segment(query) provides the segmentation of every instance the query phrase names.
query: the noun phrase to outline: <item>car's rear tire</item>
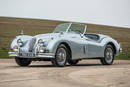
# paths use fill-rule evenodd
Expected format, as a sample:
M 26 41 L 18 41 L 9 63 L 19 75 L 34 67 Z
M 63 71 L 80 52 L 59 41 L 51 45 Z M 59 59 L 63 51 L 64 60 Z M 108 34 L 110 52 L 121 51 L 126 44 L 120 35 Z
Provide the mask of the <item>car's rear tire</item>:
M 103 65 L 112 65 L 112 64 L 114 60 L 114 50 L 112 46 L 111 45 L 107 45 L 104 52 L 104 58 L 101 58 L 100 60 Z
M 62 67 L 66 66 L 66 65 L 68 54 L 66 46 L 64 44 L 60 44 L 57 49 L 56 52 L 55 57 L 56 58 L 51 60 L 51 61 L 53 65 L 58 67 Z
M 74 60 L 70 59 L 69 61 L 68 59 L 68 63 L 71 65 L 75 65 L 80 61 L 78 60 Z
M 15 57 L 15 59 L 16 63 L 20 66 L 28 66 L 31 62 L 32 60 L 28 58 L 23 58 Z

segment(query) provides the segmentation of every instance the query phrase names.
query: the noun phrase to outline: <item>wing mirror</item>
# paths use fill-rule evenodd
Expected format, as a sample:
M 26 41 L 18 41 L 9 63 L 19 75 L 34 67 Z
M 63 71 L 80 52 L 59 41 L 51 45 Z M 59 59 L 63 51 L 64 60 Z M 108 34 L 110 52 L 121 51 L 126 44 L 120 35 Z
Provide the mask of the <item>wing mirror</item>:
M 84 34 L 80 34 L 80 37 L 83 38 Z
M 59 36 L 62 36 L 64 33 L 63 32 L 59 32 Z

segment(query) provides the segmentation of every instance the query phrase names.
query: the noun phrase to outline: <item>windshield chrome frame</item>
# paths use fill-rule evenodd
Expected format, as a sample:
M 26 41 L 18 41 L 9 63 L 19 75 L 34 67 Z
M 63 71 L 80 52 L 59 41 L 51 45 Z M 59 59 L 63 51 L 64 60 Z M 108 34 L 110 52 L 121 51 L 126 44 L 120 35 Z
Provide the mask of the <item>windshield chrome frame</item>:
M 85 27 L 83 35 L 85 34 L 87 29 L 87 25 L 85 25 Z
M 66 34 L 67 33 L 72 24 L 71 22 L 70 24 L 66 30 Z

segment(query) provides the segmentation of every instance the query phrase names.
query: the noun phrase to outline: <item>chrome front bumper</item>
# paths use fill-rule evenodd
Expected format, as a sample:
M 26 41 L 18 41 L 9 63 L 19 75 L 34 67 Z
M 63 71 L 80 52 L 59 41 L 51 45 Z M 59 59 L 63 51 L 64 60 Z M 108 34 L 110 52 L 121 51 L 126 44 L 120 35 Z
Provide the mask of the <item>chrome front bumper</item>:
M 9 56 L 18 56 L 18 53 L 10 51 L 8 52 Z
M 119 52 L 122 53 L 122 48 L 121 49 L 120 47 Z
M 51 53 L 40 53 L 36 54 L 28 53 L 21 53 L 10 51 L 8 52 L 9 56 L 19 57 L 24 58 L 55 58 L 55 54 Z M 24 55 L 23 56 L 23 54 L 24 54 Z
M 119 49 L 116 54 L 116 56 L 120 55 L 121 52 L 122 54 L 122 48 L 119 48 Z

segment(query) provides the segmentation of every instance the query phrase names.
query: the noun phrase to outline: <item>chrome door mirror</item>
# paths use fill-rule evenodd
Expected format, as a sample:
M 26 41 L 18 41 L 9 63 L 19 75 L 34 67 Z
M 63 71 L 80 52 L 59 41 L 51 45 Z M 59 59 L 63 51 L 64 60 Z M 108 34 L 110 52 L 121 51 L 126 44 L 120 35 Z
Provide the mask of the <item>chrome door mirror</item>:
M 84 35 L 80 33 L 80 36 L 82 39 Z

